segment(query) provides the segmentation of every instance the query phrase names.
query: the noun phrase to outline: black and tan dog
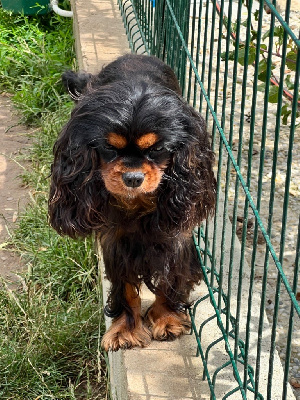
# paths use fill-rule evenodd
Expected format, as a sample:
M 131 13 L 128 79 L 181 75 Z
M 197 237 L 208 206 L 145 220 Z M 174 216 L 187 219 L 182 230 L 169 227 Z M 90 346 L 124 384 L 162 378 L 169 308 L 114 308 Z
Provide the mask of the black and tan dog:
M 106 350 L 148 345 L 152 338 L 159 340 L 172 339 L 187 331 L 190 324 L 186 312 L 190 290 L 201 281 L 201 273 L 191 235 L 192 228 L 208 217 L 213 212 L 215 200 L 215 180 L 212 168 L 214 160 L 204 122 L 201 116 L 183 100 L 178 82 L 172 70 L 158 58 L 138 55 L 125 55 L 108 65 L 97 75 L 69 72 L 63 73 L 63 80 L 76 104 L 69 121 L 64 128 L 54 147 L 54 159 L 49 204 L 50 223 L 60 233 L 73 237 L 90 235 L 93 231 L 99 235 L 103 251 L 106 274 L 111 283 L 111 290 L 105 310 L 107 315 L 114 318 L 112 325 L 103 338 L 102 345 Z M 147 312 L 146 323 L 142 320 L 139 290 L 142 281 L 156 294 L 156 299 Z

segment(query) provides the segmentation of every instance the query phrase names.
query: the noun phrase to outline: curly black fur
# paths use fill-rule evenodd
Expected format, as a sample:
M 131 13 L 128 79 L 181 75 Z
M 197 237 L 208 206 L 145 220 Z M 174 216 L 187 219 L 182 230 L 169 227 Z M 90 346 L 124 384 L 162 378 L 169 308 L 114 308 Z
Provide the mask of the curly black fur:
M 143 280 L 152 291 L 165 294 L 171 309 L 179 309 L 187 305 L 189 292 L 202 278 L 191 236 L 192 228 L 208 217 L 214 211 L 215 197 L 215 180 L 213 172 L 214 155 L 211 150 L 204 120 L 197 112 L 182 99 L 178 82 L 172 70 L 165 64 L 155 57 L 126 55 L 109 64 L 97 75 L 67 72 L 63 76 L 64 82 L 76 104 L 69 121 L 62 131 L 54 147 L 54 157 L 49 204 L 50 224 L 60 233 L 73 237 L 90 235 L 93 231 L 99 234 L 105 262 L 106 274 L 112 285 L 106 312 L 109 316 L 116 317 L 125 309 L 130 319 L 131 311 L 125 300 L 124 287 L 126 282 L 138 287 Z M 147 206 L 128 209 L 122 200 L 106 189 L 101 171 L 104 163 L 109 164 L 120 160 L 129 167 L 137 167 L 143 162 L 165 166 L 160 183 L 154 192 L 147 194 L 153 206 L 147 210 Z M 133 144 L 140 136 L 151 132 L 157 135 L 163 148 L 155 153 L 138 151 Z M 129 144 L 126 148 L 118 151 L 107 146 L 107 135 L 111 131 L 126 138 Z

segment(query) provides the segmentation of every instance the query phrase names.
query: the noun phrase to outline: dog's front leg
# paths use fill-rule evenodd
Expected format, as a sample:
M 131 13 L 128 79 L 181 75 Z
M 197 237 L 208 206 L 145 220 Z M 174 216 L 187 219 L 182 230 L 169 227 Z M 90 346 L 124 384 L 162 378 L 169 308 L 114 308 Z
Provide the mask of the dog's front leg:
M 144 326 L 141 315 L 141 300 L 137 290 L 133 285 L 126 283 L 125 288 L 125 299 L 131 311 L 131 316 L 134 320 L 134 322 L 130 324 L 128 316 L 125 310 L 119 317 L 114 319 L 111 326 L 103 337 L 101 345 L 106 350 L 116 351 L 120 349 L 128 349 L 134 347 L 145 347 L 149 345 L 152 337 L 150 332 L 146 326 Z

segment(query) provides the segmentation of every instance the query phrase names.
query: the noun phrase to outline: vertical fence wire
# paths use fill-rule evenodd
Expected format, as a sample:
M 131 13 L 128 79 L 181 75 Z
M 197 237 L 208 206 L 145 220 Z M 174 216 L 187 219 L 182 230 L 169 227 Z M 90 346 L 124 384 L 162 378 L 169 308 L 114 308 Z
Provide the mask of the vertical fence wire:
M 299 229 L 291 217 L 299 211 L 295 199 L 299 198 L 300 182 L 297 190 L 297 172 L 292 161 L 300 146 L 296 140 L 300 124 L 299 78 L 300 68 L 300 47 L 299 30 L 289 25 L 291 13 L 291 1 L 287 0 L 285 12 L 280 14 L 275 0 L 220 1 L 216 0 L 118 0 L 132 51 L 138 53 L 155 55 L 170 65 L 177 75 L 185 97 L 206 119 L 208 129 L 212 134 L 212 146 L 217 158 L 216 175 L 218 184 L 215 218 L 194 231 L 194 240 L 208 292 L 197 300 L 190 312 L 197 348 L 203 364 L 203 379 L 207 380 L 212 399 L 222 398 L 263 399 L 274 400 L 274 385 L 279 386 L 273 371 L 277 368 L 276 348 L 280 352 L 283 368 L 280 399 L 289 399 L 292 394 L 289 382 L 297 331 L 294 326 L 299 327 L 300 308 L 297 300 L 299 267 Z M 284 342 L 278 333 L 282 327 L 282 303 L 290 305 Z M 222 346 L 226 346 L 227 360 L 212 363 L 213 356 Z M 230 375 L 237 384 L 226 391 L 220 391 L 224 377 Z M 202 307 L 212 307 L 211 315 L 206 319 L 196 323 Z M 205 333 L 212 329 L 216 332 L 211 342 L 205 345 Z M 288 267 L 294 254 L 294 268 Z M 291 245 L 293 240 L 298 234 L 297 245 Z

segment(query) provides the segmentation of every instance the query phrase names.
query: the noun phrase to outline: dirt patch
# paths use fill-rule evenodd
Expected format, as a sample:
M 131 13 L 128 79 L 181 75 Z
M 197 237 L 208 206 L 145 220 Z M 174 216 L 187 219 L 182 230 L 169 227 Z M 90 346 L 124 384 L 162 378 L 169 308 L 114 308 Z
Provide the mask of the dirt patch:
M 0 93 L 0 196 L 0 275 L 11 282 L 16 280 L 16 273 L 22 271 L 22 265 L 19 254 L 11 250 L 2 248 L 4 243 L 6 243 L 9 236 L 9 232 L 13 230 L 18 220 L 20 214 L 29 200 L 29 188 L 22 186 L 22 180 L 20 176 L 29 163 L 23 160 L 21 156 L 28 152 L 30 143 L 29 130 L 24 126 L 20 125 L 18 117 L 14 114 L 9 96 Z

